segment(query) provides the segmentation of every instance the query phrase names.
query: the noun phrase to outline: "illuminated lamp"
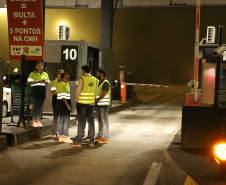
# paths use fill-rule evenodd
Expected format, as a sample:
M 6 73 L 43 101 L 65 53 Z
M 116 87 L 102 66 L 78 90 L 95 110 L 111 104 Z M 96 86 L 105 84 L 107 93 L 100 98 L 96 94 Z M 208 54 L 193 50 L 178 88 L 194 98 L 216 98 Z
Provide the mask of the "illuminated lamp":
M 211 149 L 211 161 L 213 161 L 217 162 L 220 166 L 220 171 L 222 172 L 226 172 L 226 135 L 216 135 L 218 136 L 214 136 L 212 140 Z

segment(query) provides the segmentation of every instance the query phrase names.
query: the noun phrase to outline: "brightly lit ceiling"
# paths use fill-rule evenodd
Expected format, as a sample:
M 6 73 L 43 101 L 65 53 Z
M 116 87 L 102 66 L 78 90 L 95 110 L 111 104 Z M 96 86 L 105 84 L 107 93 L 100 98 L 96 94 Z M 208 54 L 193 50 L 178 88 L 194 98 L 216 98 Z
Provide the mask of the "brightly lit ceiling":
M 114 0 L 115 2 L 115 6 L 117 6 L 117 8 L 142 7 L 177 7 L 192 6 L 196 5 L 197 0 Z M 101 0 L 46 0 L 46 8 L 101 8 Z M 201 4 L 204 6 L 225 6 L 226 4 L 226 0 L 201 0 Z M 0 0 L 0 7 L 4 7 L 6 4 L 6 0 Z

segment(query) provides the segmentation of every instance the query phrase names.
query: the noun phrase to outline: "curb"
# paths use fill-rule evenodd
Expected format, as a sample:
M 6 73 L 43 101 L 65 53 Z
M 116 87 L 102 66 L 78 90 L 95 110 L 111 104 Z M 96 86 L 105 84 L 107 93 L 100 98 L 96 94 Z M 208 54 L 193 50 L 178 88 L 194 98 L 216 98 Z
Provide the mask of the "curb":
M 4 139 L 4 143 L 1 139 L 0 142 L 0 150 L 3 150 L 7 148 L 7 146 L 14 146 L 38 139 L 51 134 L 51 128 L 52 122 L 49 123 L 49 124 L 42 126 L 44 127 L 36 128 L 31 127 L 29 128 L 24 128 L 24 130 L 16 133 L 6 133 L 2 132 L 2 135 Z M 109 110 L 109 114 L 113 113 L 118 112 L 129 107 L 133 105 L 135 103 L 132 101 L 130 101 L 123 104 L 118 105 L 120 106 L 111 107 Z M 71 127 L 77 125 L 77 120 L 75 119 L 71 120 L 70 119 L 70 123 L 69 127 Z M 51 113 L 43 113 L 43 115 L 50 116 L 51 116 Z M 96 118 L 96 113 L 95 116 Z M 71 116 L 74 117 L 76 116 Z
M 172 155 L 171 153 L 174 148 L 181 144 L 180 139 L 182 138 L 179 138 L 178 134 L 176 134 L 173 140 L 165 152 L 163 157 L 162 164 L 159 175 L 155 184 L 156 185 L 198 185 L 198 183 L 193 179 L 189 175 L 185 170 L 176 160 Z
M 44 127 L 32 128 L 34 127 L 26 128 L 22 131 L 17 133 L 3 133 L 5 132 L 1 133 L 6 136 L 4 137 L 7 137 L 7 146 L 15 146 L 21 144 L 38 139 L 47 135 L 51 134 L 51 124 L 47 125 L 42 126 Z M 77 121 L 74 119 L 75 120 L 71 120 L 69 126 L 70 127 L 77 125 Z M 2 147 L 2 143 L 0 141 L 0 147 Z
M 127 102 L 119 106 L 113 107 L 112 106 L 109 110 L 109 114 L 115 113 L 123 110 L 130 107 L 135 104 L 137 104 L 133 101 L 128 101 L 130 102 Z
M 0 135 L 0 151 L 7 149 L 7 137 L 4 135 Z

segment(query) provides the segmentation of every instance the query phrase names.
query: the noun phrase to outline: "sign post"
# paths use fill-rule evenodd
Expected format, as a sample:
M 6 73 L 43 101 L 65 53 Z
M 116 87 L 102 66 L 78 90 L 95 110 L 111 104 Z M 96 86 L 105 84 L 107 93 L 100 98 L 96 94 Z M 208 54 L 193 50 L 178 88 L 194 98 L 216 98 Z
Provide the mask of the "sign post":
M 215 82 L 215 90 L 214 103 L 213 107 L 219 107 L 218 102 L 219 87 L 220 83 L 220 73 L 221 63 L 221 59 L 222 55 L 219 55 L 217 58 L 216 63 L 216 67 Z M 223 30 L 224 26 L 222 25 L 220 25 L 219 28 L 219 44 L 217 45 L 221 46 L 223 41 Z
M 43 27 L 42 0 L 29 0 L 25 1 L 7 0 L 7 11 L 8 19 L 9 41 L 9 54 L 11 60 L 21 60 L 21 55 L 26 53 L 26 60 L 43 60 L 44 56 L 43 55 Z
M 0 134 L 1 136 L 2 128 L 2 109 L 3 95 L 3 73 L 4 65 L 2 57 L 0 60 Z
M 199 42 L 200 26 L 200 10 L 201 0 L 197 0 L 196 13 L 196 32 L 195 49 L 195 72 L 194 77 L 195 75 L 194 88 L 194 103 L 198 103 L 198 76 L 199 60 Z
M 25 65 L 26 60 L 44 60 L 44 50 L 43 46 L 44 44 L 43 19 L 43 15 L 44 11 L 43 4 L 44 0 L 6 0 L 7 4 L 8 27 L 9 41 L 9 55 L 11 60 L 21 60 L 21 67 L 22 73 L 19 77 L 20 84 L 21 88 L 20 101 L 20 114 L 19 121 L 17 126 L 23 127 L 25 126 L 24 113 L 24 108 L 25 88 L 26 84 Z
M 25 95 L 26 79 L 25 73 L 25 69 L 26 55 L 22 55 L 21 64 L 21 68 L 22 74 L 20 76 L 20 80 L 19 78 L 21 89 L 20 104 L 20 111 L 19 120 L 17 126 L 19 127 L 23 127 L 27 126 L 25 124 L 24 113 L 24 109 Z

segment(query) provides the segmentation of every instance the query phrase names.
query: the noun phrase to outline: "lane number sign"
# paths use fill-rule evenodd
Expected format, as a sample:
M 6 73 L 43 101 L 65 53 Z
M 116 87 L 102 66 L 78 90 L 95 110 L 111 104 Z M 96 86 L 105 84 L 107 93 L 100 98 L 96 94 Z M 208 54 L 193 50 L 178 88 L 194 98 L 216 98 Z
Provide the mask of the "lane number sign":
M 62 45 L 61 48 L 61 61 L 64 62 L 77 62 L 78 60 L 78 46 L 70 45 Z

